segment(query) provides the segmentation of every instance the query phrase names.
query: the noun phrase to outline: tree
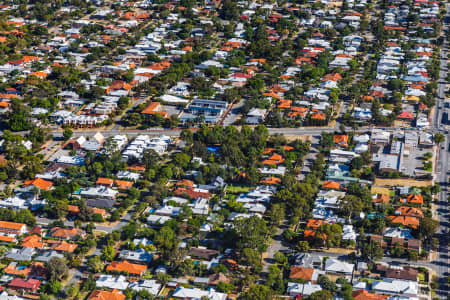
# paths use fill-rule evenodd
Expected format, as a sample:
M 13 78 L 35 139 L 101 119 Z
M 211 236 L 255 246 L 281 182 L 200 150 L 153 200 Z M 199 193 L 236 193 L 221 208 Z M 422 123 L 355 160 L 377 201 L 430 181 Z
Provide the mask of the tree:
M 436 133 L 434 137 L 435 142 L 438 144 L 439 144 L 445 141 L 445 137 L 444 135 L 440 133 Z
M 248 290 L 241 294 L 238 298 L 238 300 L 262 300 L 273 299 L 274 293 L 270 288 L 264 285 L 252 285 Z
M 394 257 L 399 258 L 403 256 L 404 254 L 404 250 L 402 246 L 398 243 L 395 243 L 394 247 L 391 250 L 391 255 Z
M 228 293 L 235 289 L 235 286 L 233 284 L 225 282 L 219 282 L 216 287 L 219 292 Z
M 257 273 L 261 272 L 262 269 L 261 254 L 256 250 L 248 248 L 244 248 L 242 252 L 242 256 L 243 262 L 245 262 L 247 265 L 251 266 L 254 272 Z
M 287 262 L 287 258 L 283 253 L 278 251 L 278 252 L 275 253 L 274 258 L 278 264 L 283 265 L 285 265 Z
M 309 241 L 299 241 L 297 245 L 297 250 L 300 252 L 305 252 L 309 251 L 310 247 L 309 243 L 307 242 Z
M 413 250 L 412 250 L 408 252 L 408 260 L 411 261 L 417 261 L 419 259 L 419 255 L 417 251 Z
M 88 260 L 87 265 L 93 273 L 98 273 L 102 271 L 104 267 L 104 263 L 101 260 L 99 256 L 93 256 Z
M 256 249 L 261 252 L 264 250 L 265 246 L 266 239 L 268 232 L 265 221 L 261 217 L 253 216 L 249 218 L 239 218 L 235 221 L 234 228 L 235 232 L 238 237 L 237 246 L 242 249 L 243 248 L 247 248 Z
M 63 132 L 63 137 L 65 141 L 69 140 L 72 136 L 73 135 L 73 131 L 70 129 L 65 129 Z
M 335 292 L 337 289 L 337 285 L 332 281 L 325 275 L 320 275 L 317 282 L 321 285 L 323 289 L 331 292 Z
M 331 300 L 333 299 L 333 295 L 327 290 L 320 290 L 322 291 L 317 291 L 311 294 L 308 300 Z
M 374 241 L 370 241 L 369 243 L 365 243 L 362 250 L 362 257 L 367 257 L 371 259 L 372 260 L 377 260 L 382 258 L 384 254 L 383 250 L 379 243 L 378 243 Z
M 101 256 L 103 260 L 108 261 L 113 261 L 115 255 L 115 251 L 113 246 L 111 245 L 107 245 L 103 247 L 101 253 L 102 251 L 102 255 Z
M 52 280 L 56 280 L 56 281 L 60 280 L 62 276 L 66 274 L 68 270 L 67 263 L 66 265 L 65 261 L 60 258 L 56 257 L 52 257 L 46 264 L 47 273 L 51 281 Z
M 423 217 L 425 218 L 421 218 L 419 226 L 419 232 L 422 238 L 423 238 L 429 241 L 431 240 L 433 236 L 437 231 L 439 227 L 439 222 L 429 217 Z
M 430 152 L 428 152 L 424 154 L 423 157 L 425 160 L 428 160 L 432 158 L 432 153 Z
M 60 281 L 56 280 L 51 280 L 45 285 L 45 289 L 47 293 L 54 295 L 58 294 L 58 292 L 62 289 L 62 285 Z

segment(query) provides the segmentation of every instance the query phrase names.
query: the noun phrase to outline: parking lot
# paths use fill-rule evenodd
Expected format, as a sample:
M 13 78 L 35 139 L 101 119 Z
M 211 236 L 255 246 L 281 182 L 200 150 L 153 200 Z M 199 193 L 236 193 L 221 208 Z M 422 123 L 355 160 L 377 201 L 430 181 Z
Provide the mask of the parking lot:
M 427 174 L 430 172 L 425 171 L 423 167 L 424 158 L 423 157 L 425 153 L 434 151 L 432 149 L 416 148 L 409 148 L 404 151 L 401 161 L 400 170 L 403 173 L 409 176 L 415 176 L 420 175 Z

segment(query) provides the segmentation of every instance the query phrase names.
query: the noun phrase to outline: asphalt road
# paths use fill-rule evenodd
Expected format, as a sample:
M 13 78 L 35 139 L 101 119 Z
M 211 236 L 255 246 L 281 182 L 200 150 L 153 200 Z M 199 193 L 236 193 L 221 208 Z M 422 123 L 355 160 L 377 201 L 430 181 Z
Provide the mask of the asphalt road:
M 120 230 L 123 227 L 128 224 L 134 211 L 131 209 L 124 215 L 118 223 L 113 226 L 109 226 L 98 224 L 95 225 L 95 230 L 101 232 L 110 233 L 116 230 Z M 54 222 L 56 220 L 45 218 L 39 218 L 41 217 L 37 218 L 37 224 L 46 226 L 50 223 Z M 64 222 L 65 226 L 72 227 L 74 227 L 74 222 L 72 221 L 65 220 Z
M 437 259 L 432 262 L 439 277 L 439 286 L 436 295 L 445 300 L 449 294 L 449 287 L 447 283 L 447 276 L 449 276 L 449 250 L 448 245 L 449 233 L 448 212 L 449 214 L 447 196 L 448 198 L 448 184 L 449 166 L 448 153 L 450 150 L 448 147 L 449 143 L 449 137 L 443 130 L 439 129 L 441 125 L 443 112 L 443 104 L 445 97 L 445 91 L 447 71 L 447 53 L 446 49 L 448 44 L 446 41 L 441 50 L 441 69 L 439 75 L 438 88 L 438 92 L 436 104 L 436 112 L 432 123 L 434 131 L 437 131 L 443 133 L 445 137 L 445 141 L 440 146 L 436 169 L 436 182 L 441 185 L 442 191 L 440 192 L 437 204 L 438 218 L 440 223 L 440 227 L 437 236 L 439 240 Z M 449 4 L 447 4 L 447 9 L 449 9 Z

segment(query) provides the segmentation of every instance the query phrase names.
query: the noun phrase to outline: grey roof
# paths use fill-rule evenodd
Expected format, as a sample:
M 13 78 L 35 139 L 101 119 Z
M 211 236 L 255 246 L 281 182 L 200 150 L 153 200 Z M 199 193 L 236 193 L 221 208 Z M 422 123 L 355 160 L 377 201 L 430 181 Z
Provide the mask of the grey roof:
M 64 255 L 57 252 L 53 250 L 49 251 L 44 252 L 40 255 L 35 258 L 36 261 L 47 262 L 52 258 L 54 257 L 63 258 L 64 256 Z
M 313 268 L 319 266 L 321 266 L 322 262 L 322 260 L 320 256 L 307 253 L 298 253 L 292 256 L 292 263 L 293 265 L 302 266 L 306 268 Z
M 7 258 L 17 261 L 27 261 L 32 260 L 32 256 L 36 253 L 34 249 L 34 248 L 29 247 L 25 247 L 21 249 L 12 249 L 4 256 Z
M 115 200 L 101 199 L 87 199 L 86 202 L 87 206 L 94 207 L 107 208 L 111 208 L 115 205 L 116 201 Z
M 129 250 L 125 250 L 121 251 L 120 256 L 120 258 L 127 260 L 143 262 L 151 262 L 153 258 L 153 254 L 141 248 L 134 251 Z

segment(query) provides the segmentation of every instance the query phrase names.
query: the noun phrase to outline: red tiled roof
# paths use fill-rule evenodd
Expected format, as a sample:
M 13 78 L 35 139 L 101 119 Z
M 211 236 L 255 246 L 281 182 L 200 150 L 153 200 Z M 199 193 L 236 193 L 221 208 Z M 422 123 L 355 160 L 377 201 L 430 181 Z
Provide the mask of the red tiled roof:
M 114 261 L 109 265 L 107 266 L 106 270 L 109 271 L 117 271 L 121 272 L 125 271 L 131 274 L 137 275 L 141 276 L 147 270 L 147 266 L 143 265 L 136 264 L 130 263 L 127 261 L 120 262 Z
M 52 187 L 53 183 L 50 181 L 45 180 L 41 178 L 35 178 L 37 179 L 29 180 L 24 182 L 24 186 L 27 186 L 32 185 L 42 190 L 48 190 Z

